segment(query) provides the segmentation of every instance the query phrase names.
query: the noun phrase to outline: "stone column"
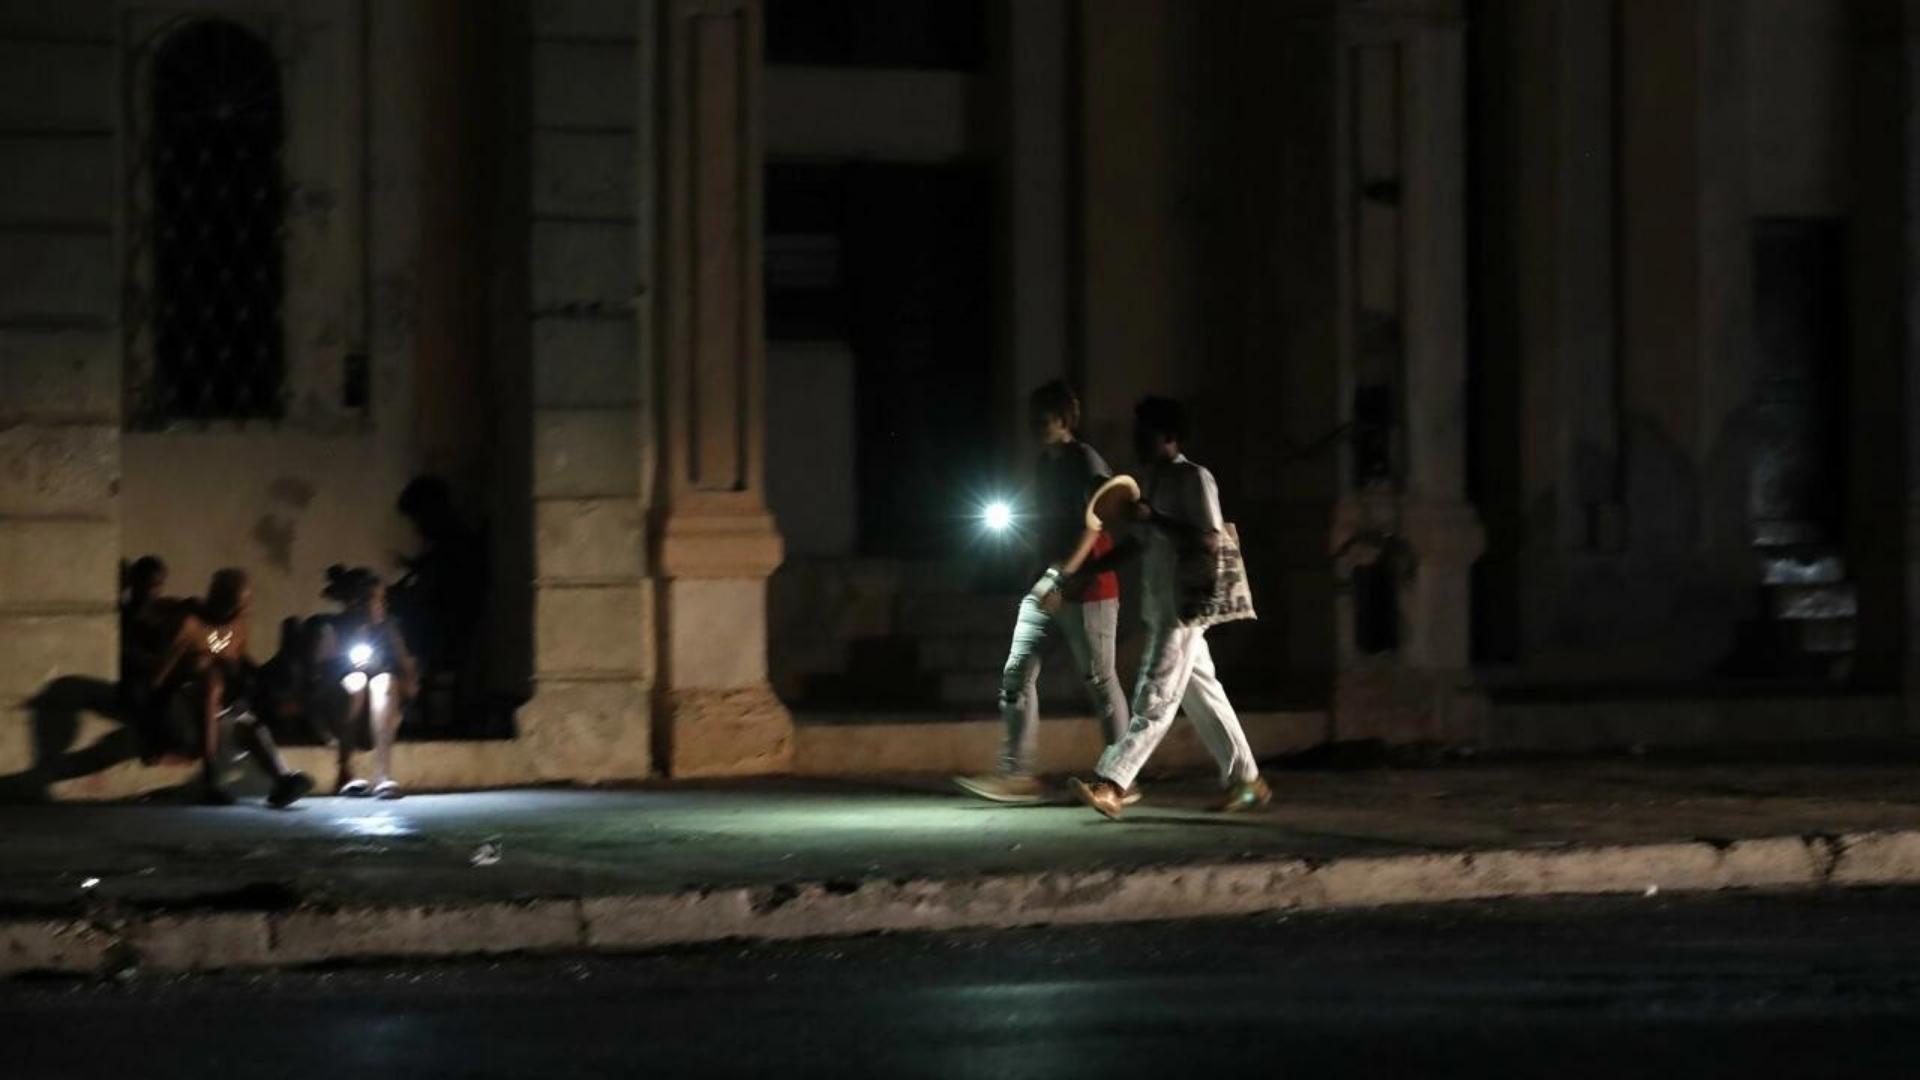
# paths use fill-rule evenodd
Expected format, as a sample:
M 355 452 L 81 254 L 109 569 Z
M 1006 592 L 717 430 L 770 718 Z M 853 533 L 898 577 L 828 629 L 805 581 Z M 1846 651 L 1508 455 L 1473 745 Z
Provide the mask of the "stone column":
M 1522 486 L 1527 503 L 1546 495 L 1554 502 L 1553 545 L 1562 551 L 1617 551 L 1625 541 L 1620 485 L 1620 422 L 1614 274 L 1613 6 L 1577 0 L 1531 0 L 1513 5 L 1517 127 L 1518 297 L 1523 378 L 1522 415 Z
M 1859 658 L 1862 678 L 1871 684 L 1905 687 L 1910 726 L 1920 714 L 1920 331 L 1920 176 L 1920 3 L 1915 0 L 1853 0 L 1853 217 L 1851 238 L 1855 285 L 1853 379 L 1849 404 L 1848 557 L 1860 586 Z
M 38 791 L 57 777 L 35 767 L 46 752 L 68 750 L 103 733 L 88 729 L 34 728 L 27 703 L 43 694 L 67 699 L 72 710 L 112 700 L 110 684 L 117 676 L 117 568 L 120 546 L 117 492 L 120 472 L 119 265 L 115 255 L 117 53 L 113 27 L 105 13 L 90 5 L 6 5 L 0 12 L 0 296 L 0 659 L 0 779 L 22 776 Z
M 647 158 L 650 45 L 634 0 L 584 0 L 563 5 L 532 4 L 529 308 L 530 317 L 530 418 L 532 518 L 532 699 L 519 713 L 519 731 L 533 764 L 548 776 L 587 781 L 645 777 L 651 770 L 649 718 L 653 668 L 654 591 L 648 573 L 644 507 L 648 476 L 648 307 L 646 279 L 648 173 L 636 167 Z
M 1026 395 L 1042 382 L 1069 374 L 1067 330 L 1067 94 L 1068 12 L 1065 0 L 1003 0 L 999 107 L 1004 121 L 1003 172 L 1005 219 L 1002 260 L 1005 284 L 1000 293 L 1007 314 L 1008 378 L 1005 412 L 1015 450 L 1025 450 Z
M 1464 30 L 1456 4 L 1410 3 L 1347 15 L 1340 28 L 1343 145 L 1353 149 L 1335 166 L 1342 176 L 1349 324 L 1343 350 L 1348 401 L 1369 387 L 1384 387 L 1381 414 L 1392 432 L 1376 469 L 1369 471 L 1356 442 L 1347 491 L 1335 507 L 1330 547 L 1341 569 L 1351 575 L 1362 565 L 1382 568 L 1371 583 L 1394 592 L 1392 647 L 1362 651 L 1354 628 L 1360 614 L 1351 598 L 1337 605 L 1341 663 L 1334 704 L 1336 737 L 1436 738 L 1445 736 L 1467 675 L 1470 615 L 1469 571 L 1485 543 L 1477 513 L 1465 498 Z
M 767 681 L 766 580 L 783 560 L 783 542 L 765 502 L 764 468 L 760 100 L 762 13 L 759 0 L 663 0 L 659 27 L 661 127 L 657 162 L 663 171 L 658 276 L 663 305 L 659 331 L 660 455 L 653 505 L 657 535 L 659 707 L 657 746 L 662 766 L 674 777 L 784 772 L 791 760 L 793 721 Z

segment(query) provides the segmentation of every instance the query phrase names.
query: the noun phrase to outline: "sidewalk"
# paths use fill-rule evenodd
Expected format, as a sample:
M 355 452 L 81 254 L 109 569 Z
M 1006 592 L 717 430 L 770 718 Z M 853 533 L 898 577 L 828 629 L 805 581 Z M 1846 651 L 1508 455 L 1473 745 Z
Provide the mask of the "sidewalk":
M 948 793 L 930 779 L 889 787 L 790 781 L 592 791 L 555 789 L 412 797 L 398 803 L 313 799 L 289 811 L 142 804 L 0 807 L 0 972 L 253 967 L 381 957 L 644 947 L 736 937 L 795 937 L 888 930 L 1127 920 L 1553 893 L 1920 882 L 1920 762 L 1882 764 L 1694 766 L 1616 762 L 1353 772 L 1271 772 L 1278 799 L 1270 812 L 1228 818 L 1204 812 L 1207 784 L 1156 785 L 1122 823 L 1108 823 L 1080 807 L 999 808 Z

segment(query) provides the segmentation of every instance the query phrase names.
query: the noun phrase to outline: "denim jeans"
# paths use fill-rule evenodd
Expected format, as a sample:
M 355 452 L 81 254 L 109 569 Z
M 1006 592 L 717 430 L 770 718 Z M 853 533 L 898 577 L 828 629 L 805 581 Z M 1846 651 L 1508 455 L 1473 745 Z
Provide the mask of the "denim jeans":
M 1032 594 L 1022 600 L 1002 680 L 1000 704 L 1006 731 L 1000 770 L 1008 776 L 1031 776 L 1037 754 L 1039 705 L 1036 687 L 1045 646 L 1055 630 L 1064 637 L 1077 670 L 1085 680 L 1091 701 L 1108 746 L 1120 739 L 1127 714 L 1126 703 L 1115 674 L 1115 644 L 1120 604 L 1117 599 L 1065 604 L 1057 616 L 1048 614 Z

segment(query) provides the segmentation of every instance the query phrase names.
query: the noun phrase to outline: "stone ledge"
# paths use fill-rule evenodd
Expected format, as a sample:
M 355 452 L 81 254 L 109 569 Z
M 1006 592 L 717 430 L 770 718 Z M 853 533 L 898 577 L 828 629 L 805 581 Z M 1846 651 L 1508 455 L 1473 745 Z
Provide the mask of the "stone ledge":
M 249 912 L 191 910 L 113 918 L 0 921 L 0 976 L 46 973 L 95 976 L 135 965 L 159 971 L 198 971 L 405 958 L 643 949 L 735 939 L 792 939 L 896 931 L 940 931 L 1056 924 L 1089 924 L 1540 896 L 1716 891 L 1735 888 L 1802 889 L 1920 882 L 1920 831 L 1893 831 L 1832 837 L 1781 836 L 1729 842 L 1672 842 L 1559 849 L 1501 849 L 1316 860 L 1294 857 L 1111 870 L 994 874 L 963 877 L 824 881 L 644 894 L 564 896 L 509 902 Z

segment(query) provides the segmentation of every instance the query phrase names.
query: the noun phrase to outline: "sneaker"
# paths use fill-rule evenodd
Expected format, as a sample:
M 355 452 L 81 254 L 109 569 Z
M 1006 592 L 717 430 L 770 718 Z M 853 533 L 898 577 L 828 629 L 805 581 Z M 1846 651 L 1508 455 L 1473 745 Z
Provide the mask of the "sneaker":
M 1132 806 L 1140 802 L 1145 797 L 1142 789 L 1137 783 L 1125 789 L 1121 796 L 1121 805 L 1126 806 Z
M 388 779 L 381 781 L 373 787 L 372 794 L 375 799 L 389 801 L 403 799 L 403 792 L 400 786 L 394 781 Z
M 275 779 L 266 801 L 267 805 L 276 809 L 283 809 L 311 792 L 315 785 L 311 777 L 302 772 L 294 771 Z
M 1037 778 L 1016 776 L 995 773 L 975 776 L 954 777 L 954 784 L 963 791 L 992 802 L 1015 805 L 1038 805 L 1046 800 L 1045 786 Z
M 1264 807 L 1272 802 L 1272 791 L 1263 778 L 1256 776 L 1253 780 L 1236 783 L 1229 791 L 1227 798 L 1215 808 L 1222 813 L 1236 813 Z
M 1090 782 L 1076 778 L 1070 779 L 1070 785 L 1075 794 L 1087 805 L 1111 820 L 1119 820 L 1123 809 L 1125 793 L 1111 781 L 1097 777 Z
M 366 780 L 358 779 L 351 779 L 340 784 L 336 791 L 336 795 L 347 798 L 365 798 L 370 796 L 373 790 Z
M 223 785 L 211 782 L 204 785 L 201 798 L 202 805 L 210 806 L 233 806 L 237 801 L 236 797 Z

